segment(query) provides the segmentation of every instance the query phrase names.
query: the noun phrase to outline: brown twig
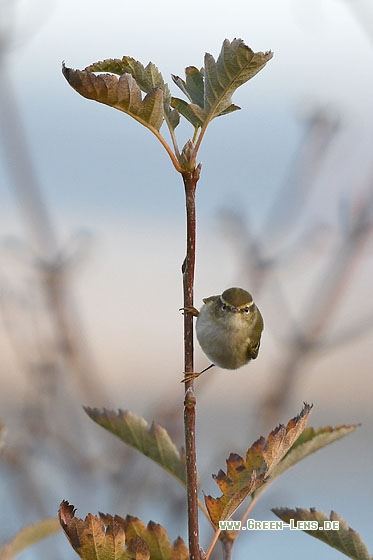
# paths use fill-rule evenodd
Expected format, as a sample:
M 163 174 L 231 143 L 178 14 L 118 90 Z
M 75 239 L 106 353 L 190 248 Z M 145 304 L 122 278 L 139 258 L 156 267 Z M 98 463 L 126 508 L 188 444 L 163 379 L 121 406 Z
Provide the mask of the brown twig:
M 196 399 L 194 393 L 193 380 L 186 382 L 184 406 L 184 419 L 186 454 L 187 496 L 188 506 L 188 527 L 190 560 L 200 560 L 199 550 L 198 503 L 198 489 L 196 459 L 196 442 L 195 433 Z M 182 268 L 183 278 L 184 308 L 193 308 L 194 298 L 195 243 L 196 239 L 196 225 L 195 192 L 201 166 L 197 166 L 194 170 L 182 173 L 185 188 L 186 204 L 187 239 L 186 248 L 186 256 Z M 193 315 L 185 310 L 184 317 L 184 373 L 194 372 L 193 319 Z

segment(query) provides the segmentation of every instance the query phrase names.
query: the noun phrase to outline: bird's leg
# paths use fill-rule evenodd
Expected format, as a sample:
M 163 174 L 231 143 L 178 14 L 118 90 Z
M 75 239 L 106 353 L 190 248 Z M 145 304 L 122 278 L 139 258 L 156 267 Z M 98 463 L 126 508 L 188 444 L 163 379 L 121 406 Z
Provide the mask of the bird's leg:
M 190 381 L 195 378 L 200 376 L 202 373 L 213 366 L 213 364 L 212 364 L 206 368 L 201 372 L 189 372 L 184 374 L 185 376 L 181 382 L 184 383 Z M 194 317 L 198 317 L 199 316 L 199 312 L 196 308 L 192 306 L 193 307 L 185 307 L 178 309 L 184 312 L 191 313 Z
M 214 364 L 210 364 L 209 366 L 204 369 L 200 372 L 189 372 L 184 374 L 185 376 L 181 381 L 181 383 L 185 383 L 200 376 L 202 374 L 213 367 L 214 367 Z

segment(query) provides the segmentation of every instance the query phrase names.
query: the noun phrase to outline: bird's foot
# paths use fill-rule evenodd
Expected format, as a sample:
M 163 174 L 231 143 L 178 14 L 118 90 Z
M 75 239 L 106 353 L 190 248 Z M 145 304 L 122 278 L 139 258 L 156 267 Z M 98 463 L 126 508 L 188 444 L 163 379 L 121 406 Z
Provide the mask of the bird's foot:
M 187 372 L 189 373 L 184 373 L 184 377 L 181 381 L 181 383 L 186 383 L 191 381 L 196 378 L 200 376 L 202 372 Z
M 186 372 L 184 373 L 184 377 L 181 381 L 181 383 L 186 383 L 198 377 L 205 372 L 215 366 L 213 365 L 215 364 L 210 364 L 209 366 L 204 369 L 200 372 Z
M 193 307 L 183 307 L 178 310 L 185 312 L 190 313 L 195 317 L 197 317 L 199 316 L 199 312 L 196 308 L 192 306 Z

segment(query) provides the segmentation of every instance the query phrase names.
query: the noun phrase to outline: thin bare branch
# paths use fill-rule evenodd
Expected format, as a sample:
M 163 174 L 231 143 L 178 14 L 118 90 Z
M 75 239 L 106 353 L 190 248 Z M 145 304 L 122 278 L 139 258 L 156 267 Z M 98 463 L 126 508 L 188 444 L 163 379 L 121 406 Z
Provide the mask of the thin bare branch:
M 189 551 L 191 560 L 199 560 L 200 556 L 199 549 L 198 502 L 198 483 L 196 457 L 196 436 L 195 431 L 196 401 L 193 380 L 186 382 L 184 406 L 184 416 L 186 456 L 187 490 L 188 512 Z M 183 173 L 186 201 L 186 213 L 187 231 L 186 254 L 182 269 L 183 276 L 184 308 L 192 308 L 194 304 L 194 280 L 196 236 L 196 219 L 195 196 L 197 182 L 199 178 L 200 165 L 194 171 Z M 184 372 L 188 373 L 194 371 L 194 350 L 193 315 L 188 312 L 184 312 Z

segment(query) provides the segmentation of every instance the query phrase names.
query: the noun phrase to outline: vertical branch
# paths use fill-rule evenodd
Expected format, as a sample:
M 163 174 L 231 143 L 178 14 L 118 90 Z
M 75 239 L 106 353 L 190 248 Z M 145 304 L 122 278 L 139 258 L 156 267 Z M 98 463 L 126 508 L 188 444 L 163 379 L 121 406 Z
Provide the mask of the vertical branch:
M 186 460 L 188 519 L 189 548 L 190 560 L 199 560 L 199 548 L 198 506 L 195 426 L 196 408 L 196 399 L 194 393 L 193 380 L 186 383 L 184 406 L 184 417 Z M 195 170 L 182 173 L 185 188 L 187 233 L 186 254 L 182 269 L 183 279 L 184 308 L 193 308 L 194 298 L 195 243 L 196 239 L 196 221 L 195 198 L 196 187 L 200 171 L 200 165 Z M 185 373 L 194 371 L 193 321 L 193 315 L 185 310 L 184 317 L 184 369 Z
M 224 560 L 231 560 L 232 555 L 232 551 L 233 545 L 235 541 L 232 539 L 225 538 L 222 542 L 223 546 L 223 554 Z

